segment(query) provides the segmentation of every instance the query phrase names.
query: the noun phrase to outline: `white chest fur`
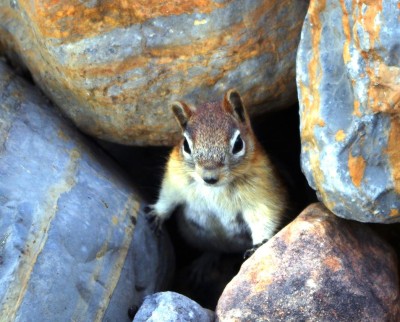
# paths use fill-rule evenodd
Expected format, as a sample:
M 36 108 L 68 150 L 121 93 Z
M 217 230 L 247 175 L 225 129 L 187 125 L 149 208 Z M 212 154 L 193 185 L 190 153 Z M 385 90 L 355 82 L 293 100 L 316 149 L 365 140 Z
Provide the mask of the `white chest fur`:
M 249 228 L 243 220 L 242 211 L 243 203 L 238 192 L 227 186 L 209 186 L 200 183 L 194 182 L 186 188 L 184 196 L 185 201 L 181 221 L 180 219 L 182 229 L 188 240 L 201 248 L 221 249 L 232 251 L 241 251 L 247 249 L 251 244 Z
M 237 192 L 231 189 L 227 185 L 219 186 L 210 186 L 200 183 L 195 182 L 189 186 L 185 193 L 185 200 L 188 208 L 195 213 L 201 213 L 205 216 L 207 212 L 219 217 L 223 221 L 228 222 L 235 218 L 238 212 L 241 212 L 242 205 L 240 202 L 240 197 Z M 190 213 L 186 215 L 192 217 Z

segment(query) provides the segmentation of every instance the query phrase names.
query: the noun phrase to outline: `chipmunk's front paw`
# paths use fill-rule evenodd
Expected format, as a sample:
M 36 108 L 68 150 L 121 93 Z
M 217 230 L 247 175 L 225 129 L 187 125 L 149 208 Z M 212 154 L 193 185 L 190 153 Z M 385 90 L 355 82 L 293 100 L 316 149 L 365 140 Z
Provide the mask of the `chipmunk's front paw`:
M 154 207 L 151 205 L 144 207 L 144 210 L 146 217 L 147 220 L 150 225 L 150 227 L 154 233 L 158 236 L 160 236 L 162 232 L 162 226 L 163 222 L 161 218 L 159 217 L 155 211 Z
M 243 256 L 244 259 L 246 260 L 253 255 L 258 248 L 268 241 L 268 239 L 263 240 L 261 243 L 254 245 L 253 246 L 253 247 L 245 251 L 244 255 Z

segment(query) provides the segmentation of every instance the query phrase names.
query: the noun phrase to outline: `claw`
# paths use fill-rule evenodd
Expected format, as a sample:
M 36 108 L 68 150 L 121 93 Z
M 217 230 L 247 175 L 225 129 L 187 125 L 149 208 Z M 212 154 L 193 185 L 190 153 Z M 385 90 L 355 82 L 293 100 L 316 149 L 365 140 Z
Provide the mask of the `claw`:
M 258 248 L 268 241 L 268 239 L 264 239 L 261 243 L 254 245 L 253 246 L 253 247 L 245 251 L 244 256 L 243 254 L 243 259 L 246 260 L 253 255 Z
M 144 208 L 144 212 L 146 216 L 146 218 L 149 224 L 151 229 L 156 235 L 158 237 L 161 235 L 162 231 L 162 226 L 163 222 L 159 216 L 157 215 L 153 206 L 149 205 Z
M 243 255 L 243 259 L 246 260 L 253 255 L 257 248 L 253 247 L 251 248 L 246 250 Z

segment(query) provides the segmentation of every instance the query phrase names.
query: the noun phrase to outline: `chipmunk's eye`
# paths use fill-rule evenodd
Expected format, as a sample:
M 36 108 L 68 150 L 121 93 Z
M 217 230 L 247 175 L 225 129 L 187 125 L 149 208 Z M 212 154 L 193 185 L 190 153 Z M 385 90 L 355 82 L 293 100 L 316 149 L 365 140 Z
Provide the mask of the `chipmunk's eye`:
M 191 154 L 191 150 L 188 142 L 186 138 L 186 137 L 184 138 L 183 147 L 184 151 L 188 154 Z
M 233 154 L 237 154 L 242 151 L 244 147 L 244 143 L 240 135 L 238 135 L 235 141 L 233 146 L 232 151 Z

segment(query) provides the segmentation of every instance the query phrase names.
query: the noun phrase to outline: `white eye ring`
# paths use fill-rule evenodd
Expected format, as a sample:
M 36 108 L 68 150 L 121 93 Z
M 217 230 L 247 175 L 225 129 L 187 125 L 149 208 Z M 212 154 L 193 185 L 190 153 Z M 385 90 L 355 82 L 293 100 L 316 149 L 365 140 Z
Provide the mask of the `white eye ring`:
M 231 152 L 234 156 L 239 157 L 244 155 L 245 153 L 245 143 L 243 139 L 241 138 L 240 131 L 238 130 L 236 130 L 230 142 L 231 150 Z

